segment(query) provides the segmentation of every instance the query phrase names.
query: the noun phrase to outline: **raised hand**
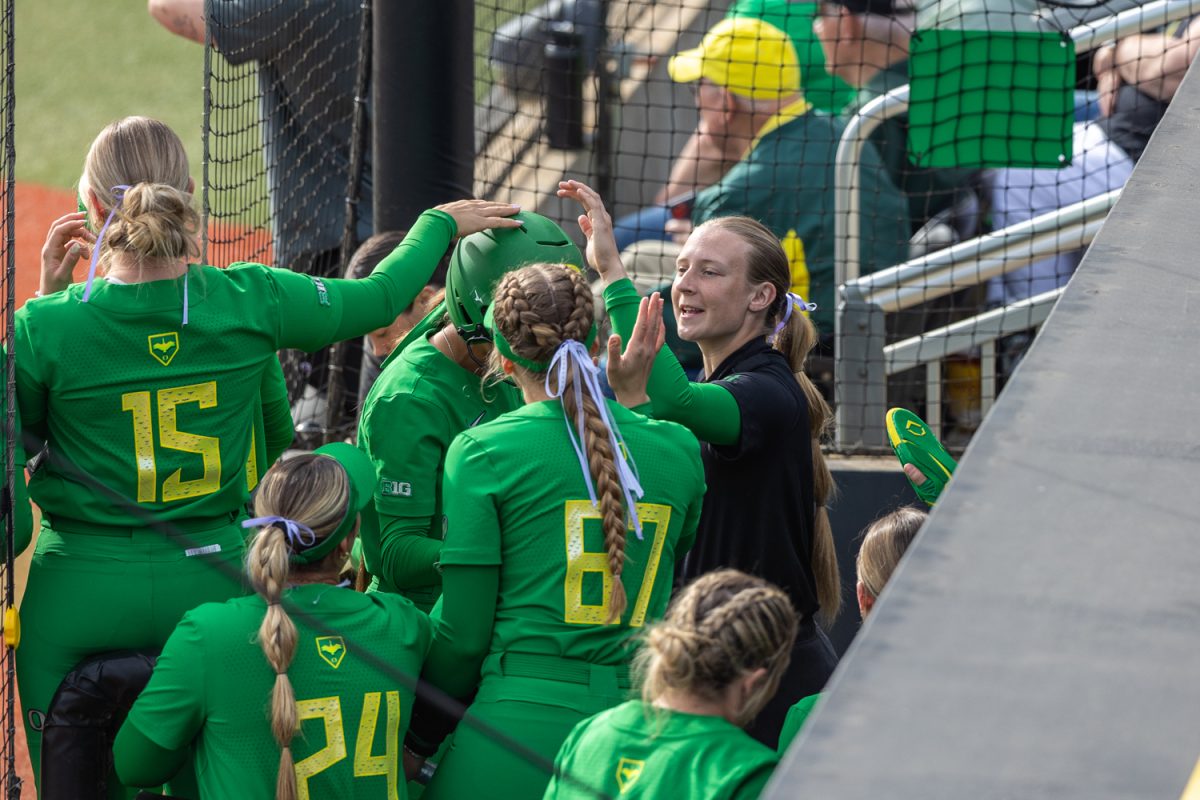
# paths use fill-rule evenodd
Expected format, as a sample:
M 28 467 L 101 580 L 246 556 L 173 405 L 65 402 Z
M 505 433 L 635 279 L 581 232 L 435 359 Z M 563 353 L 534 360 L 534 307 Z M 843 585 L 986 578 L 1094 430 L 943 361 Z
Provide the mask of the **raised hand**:
M 642 298 L 639 307 L 638 317 L 627 346 L 622 354 L 621 337 L 613 333 L 608 342 L 607 378 L 619 403 L 627 407 L 634 407 L 649 401 L 646 387 L 657 354 L 665 342 L 665 326 L 662 315 L 663 299 L 657 291 L 649 297 Z
M 74 268 L 81 258 L 90 259 L 90 250 L 96 236 L 86 228 L 86 213 L 77 211 L 60 217 L 51 224 L 46 240 L 41 252 L 41 270 L 39 290 L 43 296 L 66 288 L 72 282 Z
M 576 219 L 587 240 L 586 255 L 588 262 L 601 276 L 606 285 L 627 277 L 613 235 L 612 220 L 599 194 L 587 185 L 575 180 L 560 181 L 557 196 L 577 201 L 585 212 Z
M 511 217 L 520 211 L 520 207 L 512 204 L 473 199 L 455 201 L 434 207 L 454 217 L 459 237 L 466 236 L 485 230 L 495 228 L 518 228 L 524 223 Z

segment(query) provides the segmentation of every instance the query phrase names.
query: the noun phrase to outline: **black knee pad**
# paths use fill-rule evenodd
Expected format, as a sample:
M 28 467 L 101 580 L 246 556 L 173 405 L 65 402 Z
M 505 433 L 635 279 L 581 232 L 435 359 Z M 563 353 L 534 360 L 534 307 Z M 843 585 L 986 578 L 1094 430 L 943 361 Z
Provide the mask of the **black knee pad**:
M 158 655 L 157 651 L 119 651 L 97 655 L 83 661 L 62 680 L 48 709 L 42 733 L 41 768 L 41 800 L 104 800 L 113 767 L 112 744 L 132 705 L 149 680 Z

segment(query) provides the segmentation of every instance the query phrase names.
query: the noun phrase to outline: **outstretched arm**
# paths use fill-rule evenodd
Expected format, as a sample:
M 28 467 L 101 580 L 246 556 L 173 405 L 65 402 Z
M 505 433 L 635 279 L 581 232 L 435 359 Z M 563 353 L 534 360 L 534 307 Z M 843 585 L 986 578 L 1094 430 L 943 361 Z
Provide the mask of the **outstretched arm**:
M 654 416 L 686 425 L 699 439 L 718 445 L 736 444 L 741 432 L 740 410 L 732 394 L 719 384 L 692 383 L 670 349 L 660 348 L 645 388 L 653 404 Z M 559 196 L 576 200 L 586 212 L 577 219 L 587 240 L 587 257 L 590 265 L 600 273 L 606 286 L 604 294 L 606 307 L 615 333 L 628 342 L 634 334 L 642 299 L 627 277 L 613 238 L 611 219 L 598 193 L 579 181 L 560 182 Z M 643 317 L 650 311 L 648 305 L 643 311 Z M 645 319 L 643 326 L 649 325 L 651 320 Z
M 1200 50 L 1200 24 L 1188 25 L 1183 35 L 1177 38 L 1163 34 L 1138 35 L 1124 38 L 1117 43 L 1113 61 L 1122 82 L 1135 86 L 1139 91 L 1162 102 L 1171 101 L 1190 65 Z
M 205 0 L 148 0 L 148 11 L 152 17 L 171 33 L 201 44 L 205 44 Z

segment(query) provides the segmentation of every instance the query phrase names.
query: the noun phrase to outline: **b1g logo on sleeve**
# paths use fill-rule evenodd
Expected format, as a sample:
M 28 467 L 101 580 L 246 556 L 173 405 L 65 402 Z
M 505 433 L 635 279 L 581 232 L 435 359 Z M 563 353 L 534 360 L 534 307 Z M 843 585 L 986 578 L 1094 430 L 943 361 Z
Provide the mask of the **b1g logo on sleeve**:
M 166 332 L 148 336 L 148 343 L 150 355 L 164 366 L 168 366 L 179 351 L 179 337 L 177 332 Z
M 331 305 L 329 294 L 326 286 L 320 278 L 312 277 L 311 279 L 317 292 L 318 302 L 321 305 L 327 307 Z
M 412 492 L 411 483 L 393 480 L 385 478 L 381 480 L 381 494 L 386 497 L 412 497 Z

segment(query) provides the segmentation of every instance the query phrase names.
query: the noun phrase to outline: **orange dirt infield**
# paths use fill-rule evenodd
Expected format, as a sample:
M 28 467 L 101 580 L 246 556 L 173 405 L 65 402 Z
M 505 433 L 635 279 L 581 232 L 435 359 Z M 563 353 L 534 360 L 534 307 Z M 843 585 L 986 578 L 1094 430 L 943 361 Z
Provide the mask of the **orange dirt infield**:
M 20 308 L 28 299 L 32 298 L 39 284 L 40 252 L 50 225 L 58 217 L 76 210 L 77 203 L 74 191 L 29 184 L 17 183 L 15 194 L 15 258 L 16 276 L 15 287 L 16 307 Z M 33 775 L 26 746 L 19 705 L 17 711 L 17 771 L 23 783 L 21 796 L 23 800 L 35 798 Z M 266 233 L 259 231 L 250 231 L 229 225 L 212 225 L 210 229 L 210 242 L 220 242 L 243 241 L 247 236 L 257 240 L 266 252 L 263 260 L 269 260 L 270 256 Z M 16 575 L 16 588 L 18 603 L 24 589 L 24 582 L 33 545 L 18 560 Z M 76 270 L 75 280 L 83 280 L 86 276 L 87 264 L 82 261 Z

